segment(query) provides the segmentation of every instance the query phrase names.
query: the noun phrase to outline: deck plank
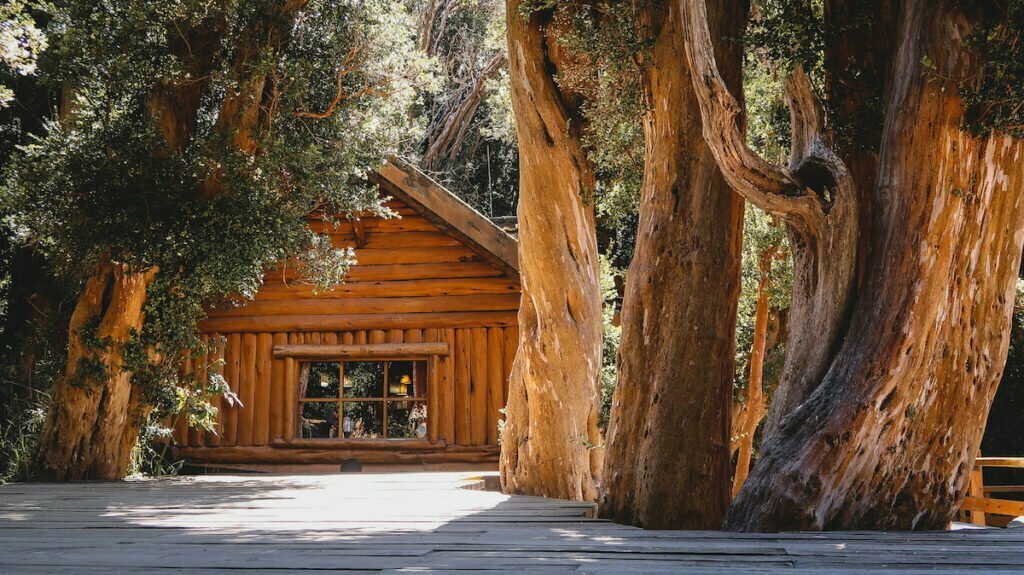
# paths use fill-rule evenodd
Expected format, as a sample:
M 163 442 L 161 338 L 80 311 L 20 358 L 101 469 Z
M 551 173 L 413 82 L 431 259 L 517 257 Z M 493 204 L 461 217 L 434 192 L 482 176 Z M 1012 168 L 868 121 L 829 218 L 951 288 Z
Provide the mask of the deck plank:
M 904 533 L 847 532 L 841 533 L 732 534 L 713 532 L 646 531 L 587 517 L 593 508 L 588 504 L 463 489 L 476 481 L 470 472 L 299 476 L 213 476 L 141 481 L 65 484 L 19 484 L 0 486 L 0 573 L 24 574 L 81 573 L 85 575 L 127 572 L 148 575 L 239 573 L 257 568 L 261 574 L 276 575 L 322 572 L 408 574 L 514 573 L 521 575 L 560 573 L 619 575 L 770 573 L 904 574 L 918 571 L 1008 573 L 1024 572 L 1024 530 L 986 530 Z

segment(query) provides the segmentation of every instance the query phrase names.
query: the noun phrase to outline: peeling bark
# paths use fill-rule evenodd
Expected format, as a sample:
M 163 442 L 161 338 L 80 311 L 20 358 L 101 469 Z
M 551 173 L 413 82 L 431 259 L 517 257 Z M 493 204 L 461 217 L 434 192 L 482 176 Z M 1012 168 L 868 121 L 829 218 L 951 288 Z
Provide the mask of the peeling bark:
M 795 265 L 787 351 L 782 377 L 770 407 L 769 422 L 791 412 L 820 384 L 846 332 L 855 292 L 858 231 L 858 203 L 856 185 L 843 162 L 826 143 L 822 128 L 822 114 L 805 73 L 798 65 L 786 78 L 786 97 L 791 116 L 792 146 L 789 165 L 783 168 L 764 161 L 748 147 L 738 121 L 743 111 L 725 86 L 716 63 L 703 0 L 682 0 L 684 19 L 683 33 L 692 81 L 703 120 L 704 135 L 728 183 L 747 200 L 786 222 Z M 770 425 L 765 434 L 772 435 Z
M 702 136 L 699 112 L 686 68 L 678 3 L 652 3 L 643 11 L 641 26 L 654 42 L 653 58 L 644 69 L 646 158 L 636 250 L 628 272 L 622 315 L 622 336 L 618 361 L 618 382 L 613 402 L 600 507 L 601 516 L 647 528 L 715 529 L 719 526 L 729 503 L 730 452 L 729 446 L 736 310 L 739 287 L 743 202 L 726 184 Z M 709 7 L 716 38 L 737 38 L 746 22 L 746 2 L 713 1 Z M 716 46 L 734 91 L 739 92 L 743 47 L 724 39 Z
M 549 19 L 551 11 L 535 11 L 526 17 L 520 11 L 520 0 L 506 1 L 512 98 L 520 147 L 519 256 L 522 284 L 522 302 L 519 314 L 520 343 L 512 370 L 500 461 L 502 491 L 579 500 L 594 500 L 602 463 L 598 428 L 601 343 L 601 304 L 598 255 L 593 208 L 584 197 L 593 190 L 594 178 L 579 138 L 580 116 L 570 96 L 561 92 L 553 79 L 563 56 L 557 44 L 558 31 Z
M 877 184 L 874 189 L 874 230 L 869 271 L 855 308 L 849 333 L 823 382 L 762 447 L 759 460 L 730 511 L 725 527 L 730 530 L 761 531 L 800 529 L 943 529 L 963 497 L 1007 351 L 1014 290 L 1024 238 L 1024 209 L 1018 192 L 1024 184 L 1024 143 L 1004 136 L 976 137 L 961 130 L 964 110 L 955 81 L 977 74 L 978 58 L 961 43 L 972 27 L 971 17 L 949 2 L 904 1 L 886 117 Z

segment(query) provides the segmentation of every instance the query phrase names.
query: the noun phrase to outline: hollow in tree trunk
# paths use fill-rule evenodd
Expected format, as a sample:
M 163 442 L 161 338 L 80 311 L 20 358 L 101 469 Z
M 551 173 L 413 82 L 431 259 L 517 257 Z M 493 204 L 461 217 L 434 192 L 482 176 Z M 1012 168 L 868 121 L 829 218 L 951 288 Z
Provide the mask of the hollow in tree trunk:
M 963 131 L 964 107 L 955 81 L 976 76 L 980 58 L 961 42 L 972 30 L 972 8 L 948 2 L 903 1 L 901 27 L 888 98 L 878 179 L 875 189 L 871 264 L 847 337 L 823 382 L 762 447 L 758 462 L 729 513 L 725 528 L 738 530 L 823 529 L 943 529 L 952 518 L 968 480 L 1007 351 L 1014 290 L 1024 238 L 1024 204 L 1018 198 L 1024 182 L 1024 144 L 1005 135 L 976 136 Z
M 512 99 L 520 147 L 519 256 L 522 285 L 522 301 L 519 316 L 520 342 L 512 370 L 500 462 L 503 491 L 587 501 L 596 498 L 601 462 L 600 436 L 598 431 L 601 342 L 601 302 L 598 255 L 593 207 L 584 197 L 593 190 L 594 179 L 579 138 L 580 118 L 573 99 L 560 91 L 553 78 L 561 63 L 557 29 L 550 19 L 551 9 L 522 12 L 520 0 L 508 0 L 506 7 Z
M 743 200 L 727 186 L 701 134 L 700 116 L 686 67 L 678 3 L 647 2 L 639 24 L 654 43 L 652 59 L 644 68 L 645 169 L 636 249 L 628 273 L 622 316 L 622 336 L 618 357 L 618 378 L 610 421 L 600 513 L 603 517 L 648 528 L 717 529 L 730 502 L 730 419 L 732 400 L 736 306 L 739 287 Z M 711 1 L 707 7 L 716 38 L 723 38 L 715 47 L 731 87 L 738 93 L 742 60 L 742 46 L 726 39 L 740 36 L 746 19 L 746 2 Z

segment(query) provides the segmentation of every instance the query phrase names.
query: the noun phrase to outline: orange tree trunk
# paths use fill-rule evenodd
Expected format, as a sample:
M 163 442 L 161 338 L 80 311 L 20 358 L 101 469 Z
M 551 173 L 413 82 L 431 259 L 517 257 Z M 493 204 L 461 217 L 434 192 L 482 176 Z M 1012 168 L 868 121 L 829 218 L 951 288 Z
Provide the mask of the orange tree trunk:
M 777 252 L 777 246 L 771 246 L 760 255 L 759 268 L 760 275 L 757 294 L 753 340 L 750 357 L 750 369 L 748 385 L 745 400 L 734 413 L 733 436 L 737 453 L 737 458 L 733 480 L 732 495 L 736 495 L 748 476 L 753 452 L 754 435 L 761 420 L 767 412 L 767 403 L 763 391 L 763 373 L 768 333 L 771 277 L 771 266 Z
M 598 427 L 601 342 L 601 302 L 598 255 L 593 209 L 584 196 L 593 190 L 594 180 L 579 139 L 580 119 L 570 100 L 556 85 L 553 76 L 559 65 L 557 34 L 548 9 L 524 14 L 518 0 L 506 2 L 511 88 L 520 149 L 519 254 L 523 291 L 519 316 L 520 344 L 512 370 L 500 461 L 502 488 L 506 492 L 585 500 L 595 499 L 601 464 Z
M 636 250 L 628 272 L 622 315 L 622 336 L 618 359 L 618 379 L 610 420 L 600 512 L 603 517 L 648 528 L 717 529 L 730 502 L 730 429 L 736 309 L 739 286 L 743 200 L 727 186 L 702 136 L 699 113 L 685 65 L 678 3 L 652 3 L 642 14 L 641 29 L 647 30 L 654 43 L 653 58 L 644 69 L 646 153 Z M 724 39 L 739 37 L 746 17 L 745 2 L 715 1 L 708 7 L 716 38 L 723 38 L 716 48 L 732 89 L 739 89 L 742 53 L 740 45 Z
M 1014 290 L 1024 238 L 1024 207 L 1018 197 L 1024 181 L 1023 144 L 1006 136 L 975 137 L 961 129 L 965 110 L 954 79 L 974 77 L 980 60 L 961 41 L 971 30 L 971 18 L 948 3 L 908 0 L 902 6 L 900 45 L 894 61 L 874 204 L 871 266 L 846 339 L 823 382 L 762 447 L 759 460 L 730 511 L 725 527 L 735 530 L 820 529 L 942 529 L 949 523 L 964 492 L 1007 351 Z
M 123 347 L 142 326 L 146 289 L 155 274 L 155 270 L 135 271 L 120 265 L 106 265 L 91 276 L 78 300 L 70 322 L 68 355 L 65 372 L 53 387 L 51 405 L 40 437 L 37 465 L 41 478 L 47 480 L 120 479 L 127 473 L 131 451 L 147 413 L 137 388 L 132 386 L 131 373 L 123 369 Z

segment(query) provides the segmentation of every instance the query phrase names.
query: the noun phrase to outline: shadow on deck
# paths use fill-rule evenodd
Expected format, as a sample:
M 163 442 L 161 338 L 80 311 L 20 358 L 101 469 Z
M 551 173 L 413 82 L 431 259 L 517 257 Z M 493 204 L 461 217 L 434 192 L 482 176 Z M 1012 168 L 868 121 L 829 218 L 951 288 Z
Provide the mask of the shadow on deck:
M 955 572 L 1020 573 L 1024 568 L 1024 531 L 990 530 L 928 533 L 730 534 L 714 532 L 647 531 L 586 518 L 589 506 L 570 502 L 462 489 L 470 472 L 301 476 L 218 476 L 118 483 L 0 485 L 0 573 L 44 573 L 229 574 L 253 571 L 263 574 L 324 572 L 355 573 L 584 573 L 596 574 L 866 573 Z

